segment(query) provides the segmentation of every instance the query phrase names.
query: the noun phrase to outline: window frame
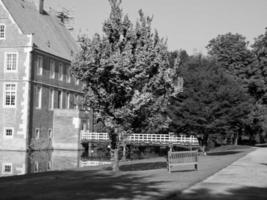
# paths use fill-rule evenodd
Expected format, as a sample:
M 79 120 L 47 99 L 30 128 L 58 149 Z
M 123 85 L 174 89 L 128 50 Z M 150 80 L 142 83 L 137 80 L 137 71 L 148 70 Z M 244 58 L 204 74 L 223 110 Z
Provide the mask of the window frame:
M 64 94 L 62 90 L 58 90 L 58 109 L 63 109 L 63 94 Z
M 11 163 L 2 163 L 2 174 L 7 175 L 13 174 L 13 164 Z M 10 171 L 8 172 L 5 171 L 5 167 L 8 166 L 10 167 Z
M 55 79 L 56 70 L 55 70 L 56 68 L 56 64 L 55 60 L 51 59 L 50 60 L 50 64 L 49 62 L 50 68 L 50 73 L 49 77 L 52 79 Z M 53 62 L 53 66 L 52 64 Z
M 49 110 L 53 110 L 54 109 L 55 91 L 54 89 L 50 89 L 49 92 Z
M 2 23 L 0 23 L 0 40 L 5 40 L 6 38 L 6 25 Z M 4 37 L 1 37 L 1 32 L 2 34 L 1 30 L 1 26 L 5 27 L 4 28 L 4 32 L 3 30 Z
M 37 75 L 42 76 L 43 74 L 43 64 L 44 60 L 43 56 L 39 55 L 36 56 L 36 59 L 35 63 L 36 61 L 37 74 L 36 72 Z
M 80 84 L 80 80 L 78 79 L 75 80 L 75 85 L 79 85 Z
M 65 80 L 64 79 L 64 69 L 63 65 L 64 67 L 63 63 L 60 62 L 58 66 L 58 79 L 61 81 Z
M 66 93 L 66 99 L 67 103 L 66 108 L 69 109 L 70 109 L 70 93 L 68 93 L 70 92 Z
M 3 136 L 4 139 L 13 139 L 14 135 L 14 128 L 12 127 L 4 127 Z M 12 131 L 12 135 L 10 136 L 9 136 L 6 134 L 7 130 L 11 130 Z
M 53 139 L 53 130 L 54 129 L 50 128 L 48 130 L 48 135 L 49 139 Z
M 34 173 L 38 173 L 39 171 L 39 163 L 40 162 L 36 161 L 34 163 Z
M 35 140 L 39 140 L 40 138 L 40 128 L 35 128 Z M 38 135 L 37 133 L 38 131 Z
M 78 105 L 79 99 L 78 94 L 76 94 L 75 93 L 74 98 L 75 109 L 79 109 L 79 103 Z
M 18 67 L 19 53 L 17 52 L 5 52 L 4 55 L 4 72 L 7 73 L 14 73 L 18 72 Z M 7 68 L 7 60 L 8 54 L 11 54 L 16 55 L 16 61 L 15 66 L 16 64 L 15 68 L 16 66 L 15 70 L 11 70 L 13 69 L 9 70 Z
M 3 94 L 4 92 L 3 97 L 3 107 L 6 108 L 16 108 L 17 104 L 17 83 L 13 82 L 4 82 L 3 87 Z M 15 85 L 15 100 L 14 104 L 16 105 L 6 105 L 6 96 L 7 98 L 6 92 L 7 94 L 6 86 L 9 85 Z M 12 92 L 11 90 L 10 93 Z
M 67 83 L 71 83 L 71 78 L 70 67 L 69 67 L 67 68 L 66 69 L 66 74 L 67 76 L 66 81 Z
M 42 109 L 42 95 L 43 97 L 42 92 L 42 87 L 40 86 L 35 87 L 37 88 L 37 100 L 38 104 L 36 105 L 36 109 Z

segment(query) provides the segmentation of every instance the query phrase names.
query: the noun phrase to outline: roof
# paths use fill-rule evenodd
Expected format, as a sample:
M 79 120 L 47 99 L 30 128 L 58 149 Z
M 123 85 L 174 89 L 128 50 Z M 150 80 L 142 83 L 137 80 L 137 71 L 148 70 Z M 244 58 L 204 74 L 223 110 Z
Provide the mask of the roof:
M 40 14 L 35 5 L 31 2 L 24 0 L 2 0 L 2 1 L 17 24 L 21 30 L 25 34 L 33 34 L 33 43 L 35 48 L 68 60 L 72 59 L 74 53 L 78 52 L 78 46 L 74 39 L 64 25 L 60 21 L 56 16 L 56 12 L 52 11 L 48 12 L 45 12 L 45 14 Z

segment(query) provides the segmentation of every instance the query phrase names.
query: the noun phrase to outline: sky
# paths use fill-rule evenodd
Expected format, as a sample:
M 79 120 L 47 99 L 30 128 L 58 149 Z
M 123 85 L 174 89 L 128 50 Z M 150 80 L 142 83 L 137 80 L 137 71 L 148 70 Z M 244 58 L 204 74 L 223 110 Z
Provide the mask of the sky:
M 142 9 L 146 15 L 153 16 L 153 20 L 152 25 L 154 29 L 157 29 L 161 37 L 167 38 L 169 50 L 174 50 L 185 49 L 189 54 L 198 53 L 202 53 L 206 54 L 206 47 L 209 41 L 218 35 L 230 32 L 243 34 L 251 44 L 255 38 L 264 33 L 267 26 L 267 0 L 122 0 L 122 7 L 124 14 L 128 14 L 131 20 L 135 22 L 138 16 L 138 10 Z M 102 33 L 103 22 L 109 17 L 110 9 L 108 0 L 45 0 L 46 8 L 52 7 L 57 10 L 68 9 L 74 18 L 72 23 L 74 28 L 73 34 L 77 37 L 77 34 L 87 34 L 90 38 L 95 33 Z

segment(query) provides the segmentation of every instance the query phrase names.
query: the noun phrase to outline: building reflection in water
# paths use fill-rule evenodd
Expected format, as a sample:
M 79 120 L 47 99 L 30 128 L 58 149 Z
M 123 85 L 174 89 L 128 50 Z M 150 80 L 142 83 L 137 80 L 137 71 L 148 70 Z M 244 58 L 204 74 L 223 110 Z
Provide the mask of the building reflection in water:
M 87 167 L 98 166 L 102 165 L 111 164 L 110 152 L 105 144 L 89 144 L 85 152 L 79 151 L 44 151 L 24 152 L 4 151 L 0 151 L 0 177 L 7 176 L 21 175 L 25 174 L 59 170 L 64 170 L 82 167 Z M 127 152 L 126 159 L 129 160 L 135 160 L 156 157 L 163 156 L 167 156 L 167 148 L 163 147 L 132 147 L 128 146 L 126 152 Z M 120 151 L 120 158 L 122 158 L 122 151 Z
M 110 164 L 110 158 L 107 151 L 96 149 L 89 149 L 91 150 L 86 152 L 78 151 L 44 151 L 24 152 L 4 151 L 0 151 L 0 177 L 7 176 L 23 175 L 24 174 L 45 172 L 48 171 L 63 170 L 76 168 L 88 166 L 97 166 L 106 164 Z

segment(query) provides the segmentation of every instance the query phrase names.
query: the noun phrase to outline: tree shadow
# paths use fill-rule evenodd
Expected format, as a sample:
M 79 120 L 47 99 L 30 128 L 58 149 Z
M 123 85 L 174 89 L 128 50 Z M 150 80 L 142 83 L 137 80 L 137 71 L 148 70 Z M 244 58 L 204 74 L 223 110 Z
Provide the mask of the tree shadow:
M 120 168 L 120 171 L 141 171 L 150 170 L 161 169 L 165 168 L 167 171 L 167 163 L 165 162 L 149 162 L 145 163 L 139 163 L 127 165 L 122 165 L 118 168 Z M 110 167 L 104 168 L 107 170 L 111 170 L 112 168 Z
M 38 199 L 53 200 L 51 199 L 64 200 L 77 199 L 81 200 L 86 199 L 95 200 L 104 198 L 107 199 L 139 199 L 137 196 L 154 198 L 159 197 L 160 193 L 159 189 L 155 187 L 163 182 L 149 181 L 144 180 L 150 176 L 143 177 L 127 174 L 119 173 L 115 174 L 111 172 L 103 171 L 66 171 L 62 172 L 48 172 L 37 174 L 33 174 L 22 176 L 0 178 L 0 189 L 1 193 L 0 198 L 6 200 L 25 199 L 29 200 Z
M 193 190 L 192 192 L 188 193 L 184 193 L 180 191 L 158 199 L 159 200 L 266 200 L 267 194 L 267 188 L 251 187 L 241 187 L 243 188 L 235 189 L 230 189 L 225 193 L 216 194 L 211 192 L 211 190 L 207 189 L 201 189 Z
M 223 151 L 219 152 L 212 152 L 206 154 L 209 156 L 221 156 L 235 154 L 241 153 L 243 151 Z

